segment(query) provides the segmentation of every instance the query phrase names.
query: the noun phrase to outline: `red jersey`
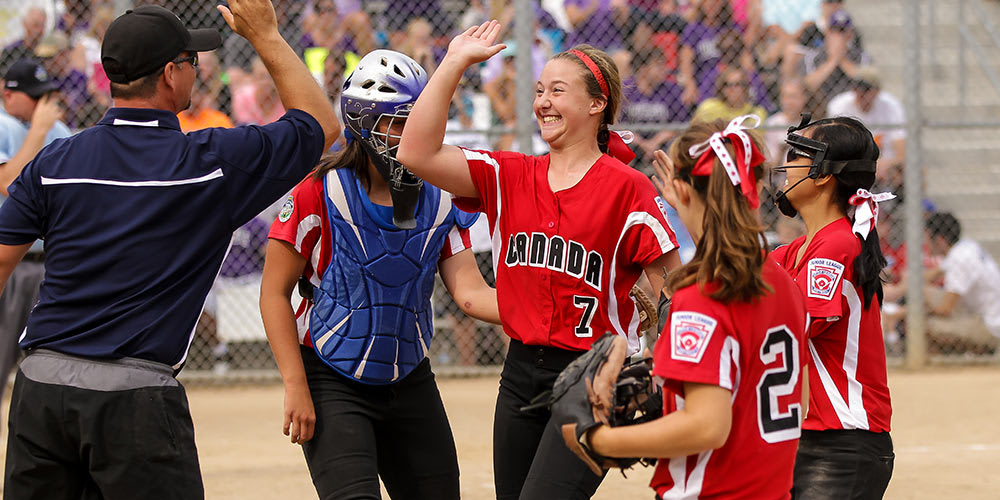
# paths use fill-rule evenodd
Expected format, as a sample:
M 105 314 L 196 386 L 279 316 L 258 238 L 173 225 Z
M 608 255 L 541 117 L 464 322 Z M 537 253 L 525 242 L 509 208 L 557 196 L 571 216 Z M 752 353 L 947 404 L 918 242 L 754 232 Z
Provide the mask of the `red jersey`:
M 887 433 L 890 429 L 891 406 L 886 373 L 886 361 L 879 306 L 875 296 L 865 309 L 861 287 L 855 284 L 854 260 L 861 252 L 860 241 L 853 232 L 851 223 L 846 217 L 826 225 L 813 238 L 796 267 L 795 259 L 805 240 L 804 236 L 772 252 L 776 261 L 790 273 L 797 283 L 804 297 L 812 320 L 809 329 L 809 409 L 803 428 L 810 430 L 857 429 Z
M 313 286 L 318 287 L 323 274 L 331 260 L 332 246 L 329 223 L 326 212 L 322 180 L 318 180 L 310 175 L 296 186 L 286 199 L 278 216 L 272 225 L 268 237 L 291 244 L 306 261 L 303 274 Z M 466 249 L 472 248 L 469 230 L 454 226 L 449 233 L 441 252 L 440 262 Z M 310 312 L 313 304 L 302 298 L 295 312 L 298 333 L 300 341 L 303 345 L 312 346 L 308 331 Z M 335 176 L 329 181 L 339 182 Z M 335 171 L 327 175 L 335 175 Z
M 484 152 L 463 149 L 479 199 L 456 199 L 458 207 L 485 212 L 491 232 L 499 311 L 506 334 L 528 345 L 552 346 L 572 350 L 585 350 L 606 331 L 626 336 L 631 352 L 638 352 L 638 311 L 628 294 L 645 267 L 677 246 L 673 230 L 668 223 L 652 183 L 643 174 L 604 154 L 575 186 L 553 193 L 548 181 L 549 156 L 531 156 L 510 152 Z
M 748 302 L 721 303 L 707 296 L 717 287 L 708 284 L 703 292 L 697 284 L 676 291 L 672 299 L 670 317 L 655 347 L 652 373 L 663 380 L 665 414 L 684 408 L 684 382 L 716 385 L 732 391 L 732 420 L 730 434 L 722 447 L 695 455 L 659 460 L 650 485 L 664 500 L 722 498 L 783 499 L 790 498 L 801 420 L 801 370 L 805 349 L 807 315 L 804 302 L 794 282 L 770 257 L 763 265 L 762 275 L 773 291 Z

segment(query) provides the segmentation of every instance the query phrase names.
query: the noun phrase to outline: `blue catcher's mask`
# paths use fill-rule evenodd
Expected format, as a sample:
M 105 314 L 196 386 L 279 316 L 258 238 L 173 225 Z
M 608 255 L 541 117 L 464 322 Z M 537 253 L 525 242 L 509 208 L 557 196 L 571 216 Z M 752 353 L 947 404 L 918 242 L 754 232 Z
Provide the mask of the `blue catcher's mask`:
M 427 74 L 418 63 L 406 55 L 393 51 L 380 49 L 372 52 L 363 57 L 352 74 L 345 80 L 341 97 L 341 108 L 346 130 L 345 137 L 349 140 L 357 140 L 389 186 L 393 204 L 393 224 L 402 229 L 411 229 L 415 227 L 415 211 L 423 181 L 414 175 L 395 159 L 399 136 L 392 135 L 393 125 L 405 120 L 413 104 L 427 82 Z M 376 125 L 387 120 L 385 132 L 378 132 Z

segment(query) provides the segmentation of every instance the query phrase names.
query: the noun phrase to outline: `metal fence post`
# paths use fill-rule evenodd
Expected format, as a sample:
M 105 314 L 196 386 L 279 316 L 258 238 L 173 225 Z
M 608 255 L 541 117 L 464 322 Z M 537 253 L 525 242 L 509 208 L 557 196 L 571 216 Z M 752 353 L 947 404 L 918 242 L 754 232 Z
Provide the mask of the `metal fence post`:
M 520 152 L 526 154 L 532 154 L 532 139 L 534 126 L 533 100 L 535 80 L 531 54 L 534 38 L 535 21 L 533 8 L 531 0 L 515 0 L 514 28 L 516 44 L 516 58 L 515 65 L 517 74 L 522 76 L 517 79 L 515 87 L 516 97 L 516 136 Z
M 904 18 L 904 69 L 907 144 L 904 178 L 904 201 L 907 281 L 906 302 L 906 366 L 912 369 L 924 366 L 927 358 L 925 320 L 926 316 L 923 293 L 922 248 L 924 227 L 922 203 L 923 194 L 922 169 L 922 131 L 923 125 L 921 87 L 921 80 L 923 76 L 920 46 L 920 0 L 905 1 Z

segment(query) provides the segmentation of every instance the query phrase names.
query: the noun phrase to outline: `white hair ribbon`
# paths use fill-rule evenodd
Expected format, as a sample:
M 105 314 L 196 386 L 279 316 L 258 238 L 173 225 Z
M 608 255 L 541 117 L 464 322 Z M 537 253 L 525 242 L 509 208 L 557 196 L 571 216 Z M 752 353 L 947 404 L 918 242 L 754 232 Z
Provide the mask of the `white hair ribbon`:
M 879 214 L 878 203 L 897 198 L 892 192 L 872 193 L 864 189 L 858 189 L 856 193 L 849 200 L 850 204 L 857 207 L 854 216 L 853 232 L 866 239 L 868 235 L 877 222 L 878 212 Z

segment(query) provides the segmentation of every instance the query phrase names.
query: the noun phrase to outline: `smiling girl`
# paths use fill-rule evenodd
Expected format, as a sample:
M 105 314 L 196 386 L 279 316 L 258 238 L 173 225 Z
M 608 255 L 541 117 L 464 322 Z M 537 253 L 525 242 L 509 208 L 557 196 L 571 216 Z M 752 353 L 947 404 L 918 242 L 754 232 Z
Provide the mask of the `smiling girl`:
M 501 322 L 511 341 L 501 379 L 494 424 L 494 473 L 497 499 L 534 498 L 590 498 L 601 481 L 564 445 L 559 430 L 549 423 L 548 409 L 520 410 L 551 387 L 559 373 L 606 331 L 626 337 L 632 353 L 639 351 L 638 314 L 628 293 L 644 271 L 654 290 L 659 292 L 666 271 L 679 266 L 674 235 L 663 214 L 655 189 L 647 177 L 621 163 L 628 146 L 607 127 L 614 123 L 621 101 L 621 80 L 612 59 L 603 52 L 583 44 L 553 57 L 545 66 L 537 83 L 533 108 L 542 137 L 551 148 L 548 155 L 531 156 L 513 152 L 474 151 L 442 144 L 449 101 L 465 69 L 495 55 L 506 46 L 495 44 L 501 27 L 495 20 L 469 29 L 451 42 L 447 54 L 413 108 L 396 156 L 421 178 L 459 197 L 457 205 L 486 213 L 492 236 Z

